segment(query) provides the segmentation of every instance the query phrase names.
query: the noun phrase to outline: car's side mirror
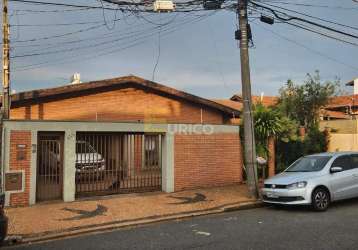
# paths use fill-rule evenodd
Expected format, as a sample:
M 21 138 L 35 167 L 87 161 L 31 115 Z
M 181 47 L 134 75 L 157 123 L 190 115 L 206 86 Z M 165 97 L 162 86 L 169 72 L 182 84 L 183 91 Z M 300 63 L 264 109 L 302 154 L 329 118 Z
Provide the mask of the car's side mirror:
M 330 169 L 330 173 L 336 173 L 341 172 L 344 170 L 342 169 L 344 168 L 340 167 L 336 166 L 338 167 L 331 167 Z

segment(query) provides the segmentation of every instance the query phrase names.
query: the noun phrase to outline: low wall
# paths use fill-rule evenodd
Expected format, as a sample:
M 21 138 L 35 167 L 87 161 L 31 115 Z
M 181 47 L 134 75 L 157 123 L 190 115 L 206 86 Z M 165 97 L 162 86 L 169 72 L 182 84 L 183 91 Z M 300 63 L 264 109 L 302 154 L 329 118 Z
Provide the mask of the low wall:
M 242 154 L 240 138 L 238 133 L 216 133 L 218 134 L 198 135 L 175 135 L 174 151 L 175 187 L 175 191 L 179 191 L 185 189 L 216 186 L 238 183 L 242 182 Z

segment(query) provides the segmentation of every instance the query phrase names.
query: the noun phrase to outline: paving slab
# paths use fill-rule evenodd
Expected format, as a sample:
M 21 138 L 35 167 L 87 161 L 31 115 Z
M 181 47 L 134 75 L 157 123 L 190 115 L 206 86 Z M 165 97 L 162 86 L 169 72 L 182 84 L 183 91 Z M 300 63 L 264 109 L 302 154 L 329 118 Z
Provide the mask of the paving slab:
M 247 206 L 258 204 L 256 200 L 249 197 L 248 191 L 245 185 L 234 185 L 230 186 L 191 190 L 173 193 L 166 193 L 160 192 L 136 194 L 126 194 L 78 200 L 74 202 L 68 203 L 59 202 L 43 204 L 39 204 L 29 207 L 7 208 L 6 213 L 9 218 L 9 236 L 19 236 L 26 242 L 74 235 L 88 232 L 101 231 L 121 227 L 149 223 L 157 221 L 166 220 L 227 211 Z

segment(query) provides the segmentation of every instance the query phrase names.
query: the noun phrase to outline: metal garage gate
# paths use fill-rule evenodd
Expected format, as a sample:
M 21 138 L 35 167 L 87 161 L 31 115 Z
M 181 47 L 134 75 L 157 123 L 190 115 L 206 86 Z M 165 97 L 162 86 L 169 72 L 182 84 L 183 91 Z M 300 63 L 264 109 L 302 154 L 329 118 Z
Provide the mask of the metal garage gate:
M 162 153 L 161 144 L 161 134 L 129 133 L 113 133 L 81 132 L 76 135 L 76 197 L 134 192 L 140 192 L 161 190 L 162 175 L 161 166 L 161 157 Z

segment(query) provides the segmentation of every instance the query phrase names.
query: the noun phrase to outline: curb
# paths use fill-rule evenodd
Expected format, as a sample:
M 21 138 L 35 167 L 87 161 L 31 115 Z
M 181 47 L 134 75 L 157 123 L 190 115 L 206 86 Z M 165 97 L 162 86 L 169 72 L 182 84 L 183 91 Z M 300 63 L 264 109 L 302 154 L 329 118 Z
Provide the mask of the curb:
M 189 219 L 189 218 L 223 213 L 258 208 L 263 206 L 263 203 L 260 201 L 251 201 L 249 202 L 243 202 L 236 205 L 227 206 L 219 209 L 211 209 L 179 215 L 170 216 L 165 216 L 159 217 L 155 219 L 140 219 L 127 223 L 119 223 L 115 222 L 111 224 L 103 226 L 98 226 L 81 229 L 68 232 L 69 231 L 57 232 L 52 234 L 48 234 L 44 235 L 31 237 L 31 236 L 23 238 L 21 242 L 5 242 L 3 246 L 8 246 L 23 245 L 61 239 L 83 235 L 97 233 L 102 233 L 120 229 L 143 226 L 168 221 Z

